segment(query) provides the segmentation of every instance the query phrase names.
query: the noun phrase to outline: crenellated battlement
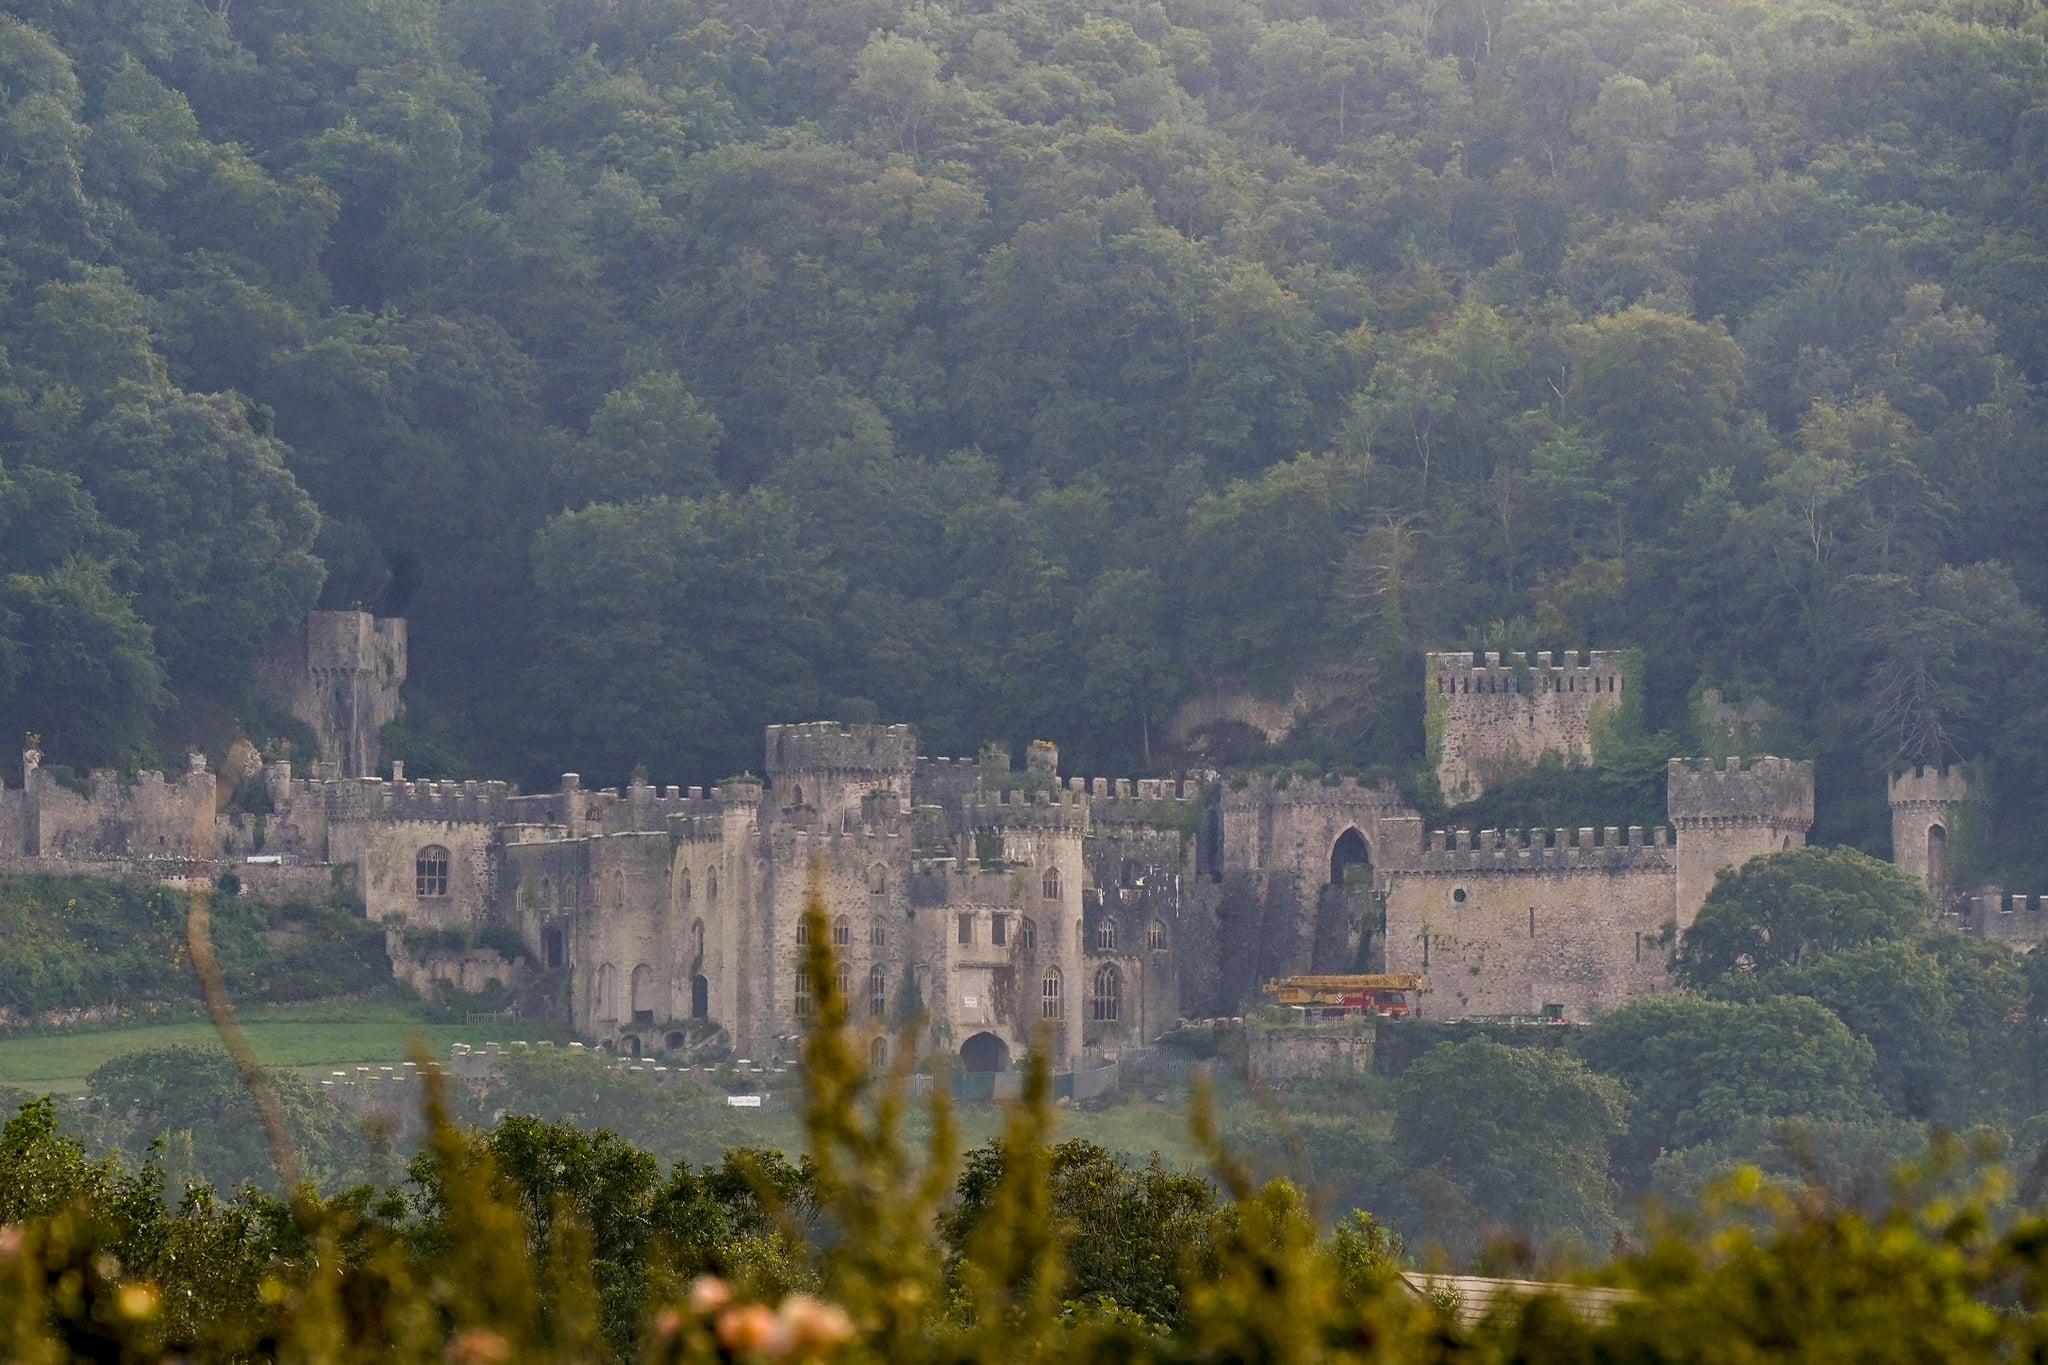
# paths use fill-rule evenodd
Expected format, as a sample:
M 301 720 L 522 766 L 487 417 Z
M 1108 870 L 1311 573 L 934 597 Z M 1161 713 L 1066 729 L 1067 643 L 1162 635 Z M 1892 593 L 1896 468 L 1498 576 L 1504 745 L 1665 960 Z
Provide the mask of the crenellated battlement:
M 716 813 L 688 813 L 669 816 L 667 830 L 672 841 L 697 845 L 722 843 L 727 835 L 722 815 Z
M 1597 828 L 1593 827 L 1519 830 L 1463 829 L 1431 831 L 1417 860 L 1401 870 L 1429 874 L 1525 873 L 1562 871 L 1675 870 L 1674 847 L 1666 825 Z
M 1426 655 L 1426 670 L 1440 696 L 1495 695 L 1553 693 L 1594 695 L 1619 692 L 1621 684 L 1619 656 L 1612 651 L 1534 651 L 1485 652 L 1482 656 L 1470 651 L 1431 652 Z
M 1672 823 L 1680 829 L 1751 823 L 1802 833 L 1812 825 L 1814 810 L 1813 762 L 1765 756 L 1752 759 L 1671 759 L 1667 766 L 1667 809 Z
M 2048 896 L 1995 891 L 1965 897 L 1967 910 L 1975 916 L 2007 915 L 2031 915 L 2048 917 Z
M 1888 777 L 1888 802 L 1894 808 L 1918 805 L 1939 806 L 1970 800 L 1971 790 L 1967 769 L 1960 765 L 1938 767 L 1920 766 Z
M 1582 657 L 1577 651 L 1507 652 L 1430 652 L 1426 657 L 1425 701 L 1427 736 L 1441 792 L 1452 804 L 1469 801 L 1534 765 L 1545 754 L 1556 754 L 1576 765 L 1593 761 L 1594 717 L 1618 707 L 1623 684 L 1619 655 L 1597 649 Z
M 510 823 L 519 817 L 512 787 L 503 781 L 411 781 L 368 778 L 342 779 L 290 780 L 291 796 L 323 807 L 330 820 L 429 821 L 443 823 Z
M 1264 806 L 1333 807 L 1352 809 L 1367 807 L 1389 812 L 1406 811 L 1406 802 L 1394 784 L 1383 779 L 1369 782 L 1350 775 L 1333 780 L 1287 774 L 1260 774 L 1241 784 L 1224 783 L 1221 800 L 1226 811 L 1242 811 Z
M 1030 828 L 1086 832 L 1090 824 L 1091 806 L 1087 795 L 1063 787 L 1029 792 L 1019 790 L 977 793 L 968 800 L 965 809 L 970 825 L 975 828 L 1004 829 Z
M 1962 931 L 1990 940 L 2006 943 L 2017 951 L 2039 950 L 2038 945 L 2048 941 L 2048 896 L 2006 893 L 1995 888 L 1961 898 L 1951 915 Z
M 834 722 L 814 722 L 766 727 L 767 771 L 772 782 L 786 774 L 821 773 L 864 775 L 877 778 L 907 778 L 918 768 L 916 731 L 908 725 L 845 726 Z

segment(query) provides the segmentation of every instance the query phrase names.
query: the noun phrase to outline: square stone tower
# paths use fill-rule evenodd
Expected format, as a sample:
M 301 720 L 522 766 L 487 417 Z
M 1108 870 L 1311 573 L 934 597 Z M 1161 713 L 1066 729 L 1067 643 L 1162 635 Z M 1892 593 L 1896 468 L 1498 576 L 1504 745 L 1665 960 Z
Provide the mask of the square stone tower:
M 1425 689 L 1427 740 L 1445 801 L 1458 804 L 1478 798 L 1483 792 L 1531 766 L 1544 754 L 1557 753 L 1576 766 L 1592 762 L 1594 718 L 1619 706 L 1623 681 L 1615 654 L 1595 650 L 1582 660 L 1577 651 L 1565 651 L 1554 663 L 1551 651 L 1537 651 L 1532 662 L 1523 653 L 1486 652 L 1482 663 L 1467 651 L 1427 654 Z
M 379 731 L 402 713 L 401 689 L 407 673 L 407 632 L 404 618 L 378 618 L 364 611 L 314 611 L 301 629 L 285 639 L 259 669 L 258 684 L 264 698 L 312 728 L 326 760 L 335 764 L 339 777 L 377 776 L 380 762 Z

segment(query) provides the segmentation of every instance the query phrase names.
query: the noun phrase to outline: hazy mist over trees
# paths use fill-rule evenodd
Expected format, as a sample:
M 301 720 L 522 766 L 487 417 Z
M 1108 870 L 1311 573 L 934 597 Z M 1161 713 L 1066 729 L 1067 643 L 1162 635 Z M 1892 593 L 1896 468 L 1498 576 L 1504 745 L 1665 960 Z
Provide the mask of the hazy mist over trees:
M 753 763 L 763 722 L 821 716 L 913 721 L 934 753 L 1053 736 L 1080 772 L 1172 761 L 1165 721 L 1194 692 L 1313 693 L 1327 702 L 1278 755 L 1408 774 L 1419 756 L 1419 651 L 1429 646 L 1642 648 L 1647 754 L 1714 748 L 1701 692 L 1772 707 L 1771 747 L 1819 758 L 1824 837 L 1882 850 L 1885 766 L 1996 755 L 2003 865 L 2040 870 L 2048 760 L 2044 431 L 2037 389 L 2048 363 L 2048 22 L 2038 4 L 1451 0 L 1438 4 L 663 0 L 138 0 L 127 5 L 20 0 L 0 28 L 0 719 L 73 764 L 141 757 L 240 717 L 262 641 L 315 602 L 411 616 L 414 714 L 401 746 L 417 772 L 712 780 Z

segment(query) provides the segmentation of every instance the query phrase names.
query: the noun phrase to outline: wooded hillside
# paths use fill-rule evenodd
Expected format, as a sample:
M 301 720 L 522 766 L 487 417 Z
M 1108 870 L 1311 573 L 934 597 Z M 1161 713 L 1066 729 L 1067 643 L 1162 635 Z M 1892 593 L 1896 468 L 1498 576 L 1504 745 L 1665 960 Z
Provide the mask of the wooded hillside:
M 1712 747 L 1703 689 L 1776 709 L 1754 742 L 1820 758 L 1822 838 L 1883 847 L 1882 770 L 1900 762 L 1995 756 L 2000 869 L 2042 871 L 2048 780 L 2048 472 L 2038 389 L 2048 358 L 2048 16 L 2038 3 L 1608 0 L 1169 0 L 210 0 L 14 0 L 0 46 L 0 726 L 38 730 L 59 762 L 118 761 L 255 714 L 249 666 L 266 635 L 319 600 L 412 617 L 414 718 L 398 741 L 417 771 L 709 781 L 754 762 L 763 722 L 825 716 L 913 721 L 934 753 L 1053 736 L 1079 772 L 1163 764 L 1165 719 L 1196 691 L 1318 692 L 1328 703 L 1279 755 L 1408 773 L 1419 759 L 1422 648 L 1640 647 L 1649 754 Z

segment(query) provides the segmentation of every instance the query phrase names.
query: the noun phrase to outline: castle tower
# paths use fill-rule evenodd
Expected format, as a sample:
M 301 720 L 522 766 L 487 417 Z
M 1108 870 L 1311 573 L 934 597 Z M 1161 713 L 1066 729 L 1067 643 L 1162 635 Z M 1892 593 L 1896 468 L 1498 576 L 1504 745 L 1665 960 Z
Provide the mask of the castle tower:
M 1889 777 L 1888 795 L 1892 818 L 1892 860 L 1895 865 L 1921 879 L 1938 901 L 1950 891 L 1946 850 L 1959 807 L 1973 799 L 1965 769 L 1958 766 L 1937 768 L 1919 767 Z
M 1048 1038 L 1057 1064 L 1073 1065 L 1081 1057 L 1091 1005 L 1087 933 L 1085 840 L 1090 828 L 1091 798 L 1076 790 L 984 792 L 967 807 L 978 872 L 954 881 L 948 900 L 951 930 L 940 937 L 937 979 L 950 985 L 951 996 L 926 998 L 934 1019 L 948 1027 L 968 1069 L 978 1069 L 970 1048 L 977 1035 L 999 1041 L 1013 1059 Z M 1007 916 L 1001 943 L 993 930 L 996 915 Z M 1057 983 L 1048 996 L 1047 979 Z
M 775 805 L 782 809 L 809 808 L 820 828 L 838 827 L 849 814 L 858 819 L 863 798 L 874 789 L 893 790 L 907 807 L 916 766 L 917 737 L 911 726 L 844 726 L 830 721 L 790 725 L 770 725 L 766 732 L 767 769 Z
M 1667 812 L 1677 832 L 1676 918 L 1681 930 L 1692 923 L 1719 870 L 1740 866 L 1753 857 L 1803 846 L 1814 817 L 1813 763 L 1768 757 L 1746 760 L 1730 756 L 1726 761 L 1671 759 L 1667 769 Z
M 313 730 L 325 760 L 335 764 L 340 777 L 376 776 L 379 768 L 379 731 L 403 712 L 400 692 L 407 673 L 407 632 L 404 618 L 377 618 L 364 611 L 314 611 L 302 630 L 289 637 L 259 668 L 258 691 Z
M 1545 753 L 1561 753 L 1570 764 L 1591 763 L 1594 718 L 1619 706 L 1623 681 L 1615 654 L 1593 650 L 1583 662 L 1576 651 L 1567 651 L 1554 663 L 1551 651 L 1537 651 L 1532 662 L 1522 653 L 1487 652 L 1480 663 L 1470 651 L 1427 654 L 1425 690 L 1427 737 L 1443 797 L 1454 804 L 1477 799 L 1483 792 L 1531 766 Z

